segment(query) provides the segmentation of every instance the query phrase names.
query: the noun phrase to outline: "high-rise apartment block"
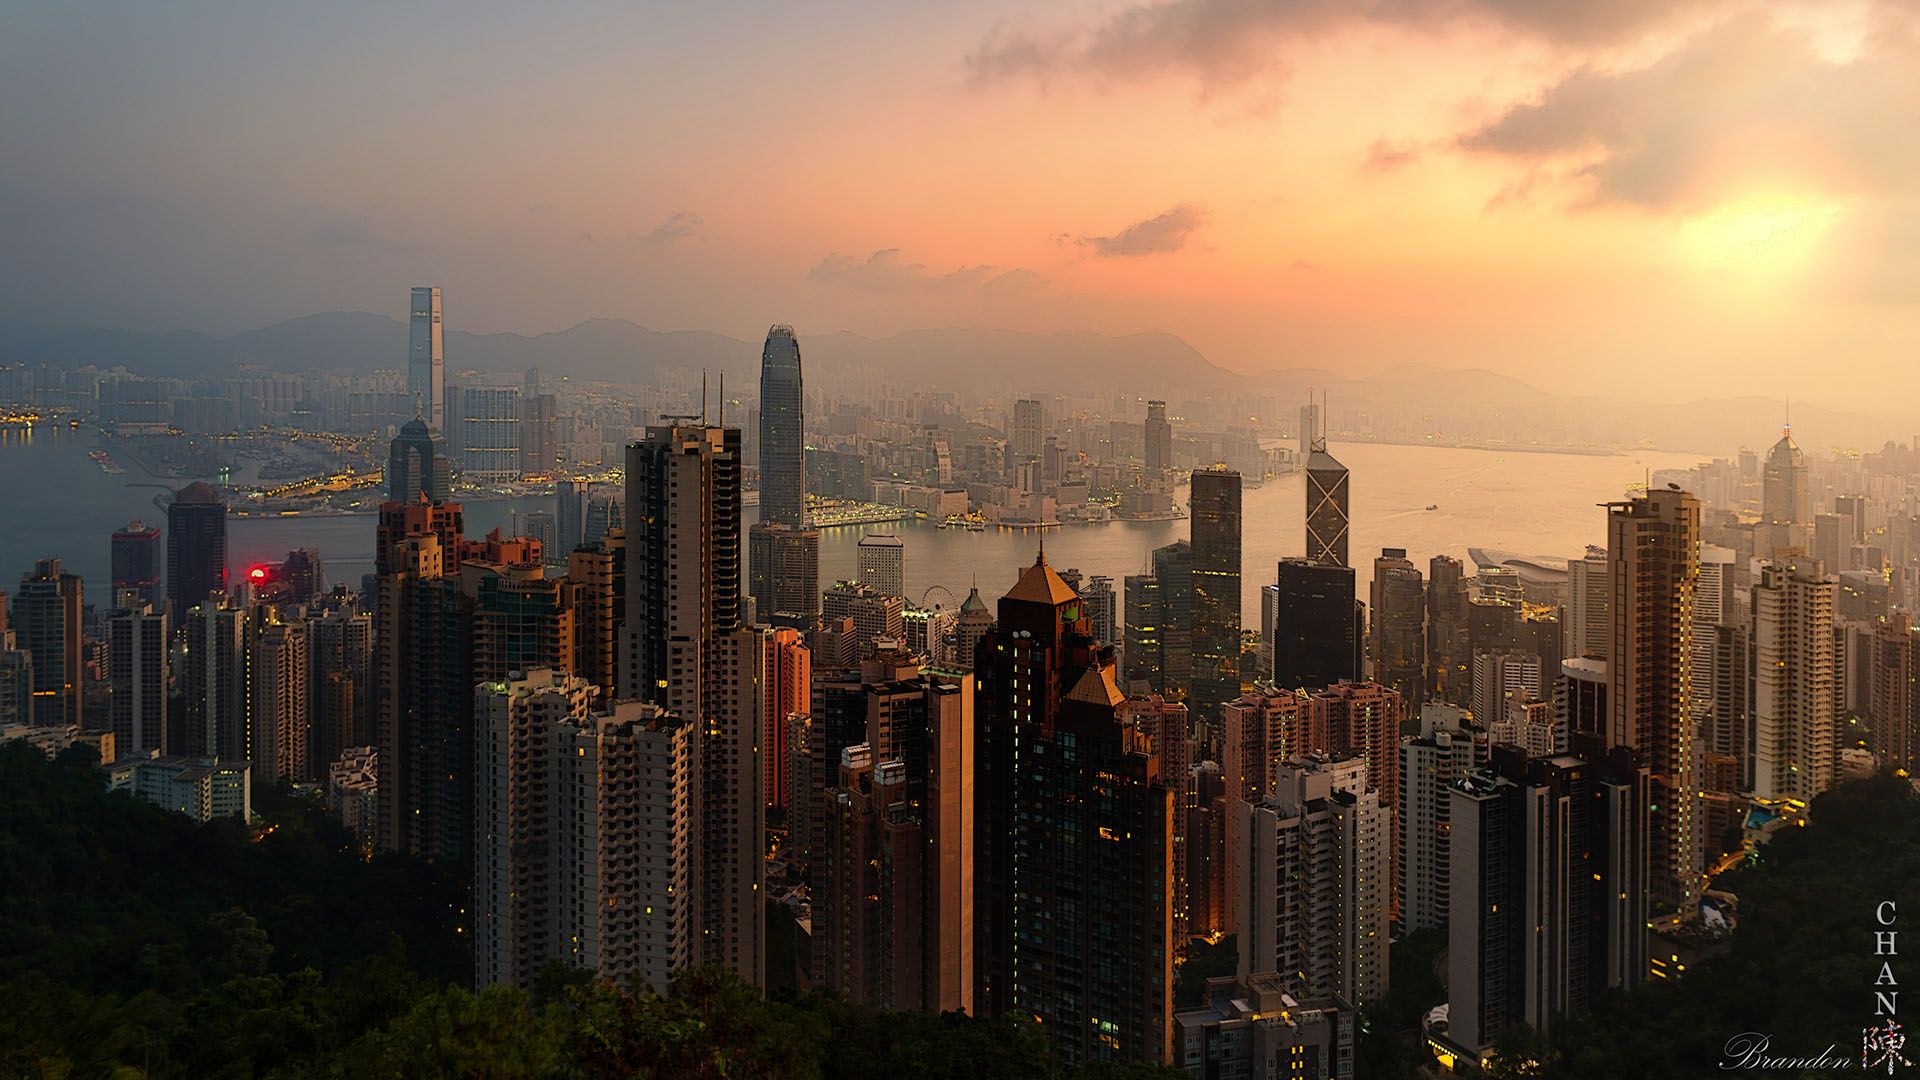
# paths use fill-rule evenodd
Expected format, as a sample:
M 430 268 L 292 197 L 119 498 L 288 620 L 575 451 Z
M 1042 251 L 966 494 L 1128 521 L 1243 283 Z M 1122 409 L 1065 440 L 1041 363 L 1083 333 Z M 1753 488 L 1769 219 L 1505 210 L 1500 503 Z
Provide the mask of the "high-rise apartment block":
M 42 726 L 84 727 L 85 683 L 83 645 L 84 592 L 81 577 L 64 571 L 59 558 L 38 560 L 33 571 L 23 575 L 10 603 L 10 625 L 15 634 L 18 649 L 31 655 L 32 723 Z
M 730 967 L 755 984 L 765 983 L 763 848 L 765 812 L 762 731 L 767 632 L 742 625 L 741 508 L 742 470 L 739 429 L 676 421 L 648 428 L 644 440 L 628 445 L 626 457 L 626 619 L 621 631 L 620 695 L 658 705 L 692 724 L 690 797 L 693 964 Z
M 1606 989 L 1638 987 L 1647 968 L 1647 861 L 1649 789 L 1647 775 L 1624 746 L 1605 753 L 1591 743 L 1583 753 L 1530 758 L 1516 747 L 1495 746 L 1487 769 L 1470 771 L 1451 791 L 1448 1039 L 1476 1060 L 1506 1030 L 1524 1022 L 1542 1033 L 1593 1005 Z
M 142 601 L 139 607 L 113 611 L 108 620 L 109 679 L 111 688 L 110 713 L 116 754 L 142 758 L 154 752 L 169 754 L 169 622 L 165 611 L 155 611 L 150 603 Z
M 1699 561 L 1701 514 L 1699 502 L 1689 493 L 1672 488 L 1650 490 L 1644 497 L 1608 505 L 1608 561 L 1611 585 L 1607 746 L 1628 746 L 1649 771 L 1652 793 L 1649 887 L 1653 899 L 1679 907 L 1689 907 L 1701 889 L 1702 850 L 1691 699 L 1693 600 Z
M 1111 652 L 1095 649 L 1078 595 L 1040 558 L 1001 601 L 998 624 L 982 645 L 977 716 L 976 850 L 977 1008 L 983 1014 L 1016 1013 L 1038 1017 L 1055 1049 L 1069 1064 L 1109 1061 L 1167 1062 L 1171 1049 L 1172 902 L 1171 858 L 1173 798 L 1146 735 L 1117 715 L 1125 698 L 1114 681 Z
M 1361 1006 L 1384 999 L 1388 984 L 1388 955 L 1393 889 L 1390 865 L 1393 813 L 1366 784 L 1366 764 L 1357 757 L 1318 757 L 1284 762 L 1276 768 L 1273 791 L 1261 805 L 1244 809 L 1247 850 L 1236 887 L 1244 920 L 1238 928 L 1240 976 L 1274 973 L 1282 989 L 1297 998 L 1338 997 Z
M 1752 704 L 1748 786 L 1755 798 L 1808 803 L 1833 783 L 1837 750 L 1834 609 L 1837 584 L 1818 563 L 1803 557 L 1767 563 L 1752 591 Z
M 578 678 L 538 668 L 476 689 L 474 912 L 476 985 L 530 986 L 548 964 L 558 962 L 595 971 L 618 984 L 634 977 L 656 992 L 666 992 L 670 975 L 692 963 L 695 929 L 691 916 L 690 729 L 683 720 L 641 701 L 604 703 L 598 688 Z

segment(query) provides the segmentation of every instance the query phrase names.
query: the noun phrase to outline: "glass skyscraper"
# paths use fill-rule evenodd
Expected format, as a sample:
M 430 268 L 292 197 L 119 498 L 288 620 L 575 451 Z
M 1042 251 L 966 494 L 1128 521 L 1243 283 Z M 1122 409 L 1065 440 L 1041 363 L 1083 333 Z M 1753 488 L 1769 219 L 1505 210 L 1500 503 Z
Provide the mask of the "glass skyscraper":
M 802 364 L 799 347 L 791 326 L 777 324 L 769 329 L 763 352 L 760 389 L 759 482 L 761 523 L 803 527 L 807 524 Z
M 441 298 L 439 287 L 414 287 L 411 292 L 409 329 L 408 392 L 414 400 L 418 415 L 437 431 L 443 429 L 445 417 L 444 349 Z

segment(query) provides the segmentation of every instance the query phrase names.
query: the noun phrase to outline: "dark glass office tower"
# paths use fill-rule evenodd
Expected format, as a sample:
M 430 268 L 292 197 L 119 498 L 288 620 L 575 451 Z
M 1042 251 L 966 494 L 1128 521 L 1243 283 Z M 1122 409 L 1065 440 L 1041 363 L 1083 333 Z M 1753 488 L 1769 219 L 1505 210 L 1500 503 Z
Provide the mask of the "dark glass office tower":
M 763 351 L 760 385 L 759 485 L 760 497 L 760 522 L 800 528 L 806 526 L 806 458 L 804 434 L 802 362 L 799 347 L 791 326 L 775 325 L 769 329 Z
M 1371 591 L 1372 605 L 1371 644 L 1374 681 L 1390 686 L 1400 694 L 1410 716 L 1416 716 L 1425 697 L 1426 677 L 1426 590 L 1421 571 L 1407 558 L 1404 548 L 1384 549 L 1375 561 Z
M 385 478 L 388 485 L 388 501 L 411 504 L 424 494 L 430 502 L 437 504 L 447 501 L 450 496 L 449 464 L 444 439 L 438 430 L 429 426 L 424 420 L 417 418 L 404 425 L 390 445 L 390 454 Z
M 214 593 L 224 593 L 227 585 L 226 508 L 219 494 L 206 483 L 197 481 L 178 492 L 168 511 L 167 560 L 167 597 L 170 610 L 182 614 Z
M 1350 567 L 1314 562 L 1307 559 L 1286 559 L 1279 562 L 1274 631 L 1274 682 L 1282 690 L 1302 689 L 1319 690 L 1342 680 L 1358 680 L 1361 655 L 1361 610 L 1355 598 L 1354 572 Z
M 1160 583 L 1161 655 L 1162 682 L 1154 689 L 1169 699 L 1185 701 L 1190 689 L 1193 671 L 1192 630 L 1192 545 L 1187 541 L 1176 541 L 1152 552 L 1153 573 Z
M 1188 704 L 1195 717 L 1213 724 L 1219 706 L 1240 696 L 1240 671 L 1242 508 L 1240 473 L 1221 467 L 1194 471 L 1190 488 L 1192 689 Z

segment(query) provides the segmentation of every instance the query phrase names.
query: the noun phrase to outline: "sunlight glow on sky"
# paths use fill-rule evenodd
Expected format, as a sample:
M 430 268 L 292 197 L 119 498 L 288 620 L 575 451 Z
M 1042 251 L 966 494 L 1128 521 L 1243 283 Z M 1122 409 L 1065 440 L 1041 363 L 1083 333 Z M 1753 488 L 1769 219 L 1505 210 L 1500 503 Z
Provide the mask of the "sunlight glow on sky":
M 1603 368 L 1660 400 L 1819 375 L 1833 398 L 1893 385 L 1920 395 L 1920 139 L 1920 31 L 1912 5 L 1880 0 L 1826 4 L 1744 0 L 1562 4 L 1197 0 L 779 5 L 731 0 L 695 9 L 572 2 L 534 7 L 352 4 L 323 10 L 95 4 L 27 6 L 0 39 L 0 317 L 229 332 L 330 308 L 399 312 L 410 284 L 440 283 L 455 326 L 540 332 L 601 316 L 755 337 L 770 322 L 879 335 L 928 326 L 1170 331 L 1227 368 L 1328 367 L 1363 374 L 1408 361 L 1505 371 L 1555 391 L 1584 387 Z

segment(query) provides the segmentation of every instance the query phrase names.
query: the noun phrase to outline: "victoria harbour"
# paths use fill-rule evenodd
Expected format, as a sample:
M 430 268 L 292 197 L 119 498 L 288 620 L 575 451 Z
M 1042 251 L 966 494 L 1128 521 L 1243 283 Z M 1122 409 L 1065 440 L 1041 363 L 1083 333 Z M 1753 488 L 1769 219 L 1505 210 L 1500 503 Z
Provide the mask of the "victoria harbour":
M 1699 456 L 1646 450 L 1601 456 L 1375 444 L 1351 444 L 1338 449 L 1358 477 L 1353 488 L 1353 549 L 1358 585 L 1364 597 L 1373 557 L 1383 548 L 1403 548 L 1417 564 L 1442 554 L 1466 560 L 1469 546 L 1565 559 L 1605 539 L 1603 513 L 1596 504 L 1620 499 L 1650 471 L 1694 465 Z M 86 429 L 16 427 L 0 435 L 0 505 L 51 499 L 56 511 L 0 534 L 0 572 L 23 570 L 55 551 L 88 581 L 106 581 L 109 533 L 133 519 L 165 520 L 153 498 L 188 481 L 144 476 L 135 464 L 125 474 L 107 474 L 87 456 L 100 440 Z M 867 532 L 896 532 L 905 540 L 905 579 L 909 598 L 926 606 L 953 606 L 976 584 L 989 603 L 1013 583 L 1020 567 L 1031 563 L 1043 536 L 1040 530 L 990 528 L 984 532 L 939 528 L 929 519 L 822 529 L 820 576 L 823 582 L 854 578 L 856 545 Z M 230 566 L 277 562 L 295 547 L 319 552 L 331 580 L 354 587 L 373 569 L 374 515 L 235 517 L 229 521 Z M 1073 525 L 1043 530 L 1049 563 L 1114 579 L 1142 572 L 1153 549 L 1188 536 L 1186 520 Z M 1303 477 L 1295 472 L 1246 490 L 1243 572 L 1249 582 L 1266 579 L 1279 559 L 1302 554 Z M 513 514 L 552 509 L 552 498 L 476 499 L 463 499 L 465 530 L 471 538 L 509 527 Z M 1259 590 L 1250 585 L 1242 591 L 1243 625 L 1257 625 Z

